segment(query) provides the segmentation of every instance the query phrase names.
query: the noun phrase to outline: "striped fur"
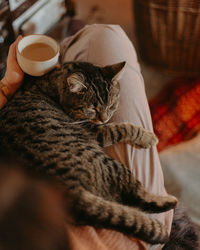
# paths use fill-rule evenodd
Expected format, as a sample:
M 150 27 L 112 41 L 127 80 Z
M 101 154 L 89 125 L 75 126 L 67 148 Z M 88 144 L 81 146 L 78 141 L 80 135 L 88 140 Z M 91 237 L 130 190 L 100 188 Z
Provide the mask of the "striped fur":
M 0 153 L 12 155 L 24 161 L 29 168 L 42 174 L 54 176 L 64 185 L 67 194 L 71 199 L 70 210 L 75 223 L 81 225 L 91 225 L 101 228 L 111 228 L 132 236 L 136 236 L 150 243 L 164 243 L 168 238 L 167 231 L 161 223 L 148 217 L 145 211 L 149 213 L 159 213 L 175 207 L 177 200 L 173 196 L 161 197 L 146 192 L 140 182 L 136 180 L 128 169 L 122 164 L 110 158 L 103 152 L 103 148 L 118 142 L 122 142 L 134 144 L 147 148 L 155 144 L 157 139 L 152 133 L 132 124 L 106 124 L 117 108 L 119 100 L 119 85 L 116 78 L 124 66 L 124 62 L 114 65 L 101 68 L 85 62 L 70 62 L 40 78 L 33 78 L 26 76 L 23 86 L 14 97 L 0 113 Z

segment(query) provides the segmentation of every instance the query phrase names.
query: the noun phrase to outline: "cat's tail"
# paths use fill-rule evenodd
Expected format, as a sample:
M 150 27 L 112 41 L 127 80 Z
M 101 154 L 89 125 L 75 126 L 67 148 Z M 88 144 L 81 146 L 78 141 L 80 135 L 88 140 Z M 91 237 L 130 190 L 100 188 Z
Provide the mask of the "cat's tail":
M 74 216 L 76 224 L 83 225 L 91 225 L 100 228 L 107 228 L 116 230 L 131 236 L 133 236 L 141 239 L 152 244 L 165 243 L 168 239 L 168 233 L 165 227 L 158 221 L 150 218 L 144 213 L 135 208 L 122 205 L 118 203 L 106 200 L 101 197 L 96 196 L 89 192 L 81 188 L 78 190 L 76 189 L 76 197 L 73 201 L 71 211 Z
M 179 205 L 175 208 L 171 232 L 169 241 L 165 245 L 162 250 L 170 250 L 174 249 L 179 250 L 189 250 L 187 249 L 194 250 L 199 250 L 200 248 L 199 234 L 198 230 L 191 220 L 187 212 L 183 207 Z

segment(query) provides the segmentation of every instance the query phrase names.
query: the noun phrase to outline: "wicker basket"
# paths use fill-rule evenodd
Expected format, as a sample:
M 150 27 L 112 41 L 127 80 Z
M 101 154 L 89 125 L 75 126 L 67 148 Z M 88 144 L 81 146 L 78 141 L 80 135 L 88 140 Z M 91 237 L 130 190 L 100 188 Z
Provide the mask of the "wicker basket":
M 135 22 L 136 34 L 138 41 L 138 46 L 141 57 L 147 63 L 167 71 L 183 75 L 190 75 L 188 76 L 200 75 L 200 0 L 134 0 Z

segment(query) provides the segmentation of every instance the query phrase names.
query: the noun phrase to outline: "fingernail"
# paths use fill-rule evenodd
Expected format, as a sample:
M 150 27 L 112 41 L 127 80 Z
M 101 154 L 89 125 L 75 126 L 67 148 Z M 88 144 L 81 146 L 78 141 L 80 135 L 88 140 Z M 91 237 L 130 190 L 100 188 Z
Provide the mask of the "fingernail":
M 58 69 L 62 68 L 61 67 L 61 64 L 56 64 L 55 68 Z

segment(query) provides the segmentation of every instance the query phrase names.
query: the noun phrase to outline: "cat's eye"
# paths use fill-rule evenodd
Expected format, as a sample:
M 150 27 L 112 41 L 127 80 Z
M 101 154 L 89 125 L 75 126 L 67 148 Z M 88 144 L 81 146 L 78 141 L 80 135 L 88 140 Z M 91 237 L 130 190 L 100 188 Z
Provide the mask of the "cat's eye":
M 95 108 L 99 105 L 97 104 L 99 103 L 95 102 L 93 104 Z
M 82 110 L 82 107 L 73 107 L 73 110 L 76 111 Z
M 116 109 L 117 108 L 117 104 L 116 103 L 112 103 L 109 107 L 110 110 Z
M 96 110 L 93 108 L 88 108 L 86 112 L 87 112 L 87 116 L 92 119 L 93 118 L 96 116 Z

